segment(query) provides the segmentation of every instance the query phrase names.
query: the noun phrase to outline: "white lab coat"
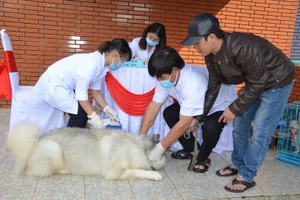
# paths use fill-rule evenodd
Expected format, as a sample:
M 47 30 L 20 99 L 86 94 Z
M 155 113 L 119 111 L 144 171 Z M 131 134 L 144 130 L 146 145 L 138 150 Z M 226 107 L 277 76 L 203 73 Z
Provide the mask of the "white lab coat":
M 39 97 L 52 106 L 59 110 L 69 113 L 73 114 L 77 114 L 78 110 L 78 100 L 87 100 L 88 96 L 87 92 L 89 85 L 92 90 L 100 90 L 101 84 L 101 80 L 106 74 L 109 68 L 104 66 L 105 62 L 104 55 L 97 51 L 92 53 L 75 54 L 58 61 L 50 66 L 43 74 L 38 81 L 34 87 L 34 91 Z M 85 79 L 90 83 L 85 86 L 80 86 L 80 88 L 86 87 L 86 91 L 81 90 L 75 94 L 74 91 L 78 85 L 83 83 L 78 82 L 78 77 Z
M 130 42 L 129 41 L 129 45 L 132 51 L 132 58 L 135 59 L 139 59 L 143 60 L 144 64 L 147 65 L 149 60 L 149 59 L 153 53 L 156 47 L 155 46 L 149 51 L 147 47 L 146 50 L 140 48 L 139 45 L 138 45 L 141 38 L 142 37 L 139 37 L 132 40 L 134 41 Z

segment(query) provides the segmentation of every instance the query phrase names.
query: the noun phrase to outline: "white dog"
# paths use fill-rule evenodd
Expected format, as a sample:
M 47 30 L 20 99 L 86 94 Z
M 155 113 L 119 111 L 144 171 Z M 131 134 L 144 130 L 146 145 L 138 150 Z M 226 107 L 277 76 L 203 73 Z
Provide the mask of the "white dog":
M 110 180 L 121 179 L 131 179 L 135 178 L 155 180 L 162 180 L 161 174 L 151 169 L 157 170 L 163 168 L 166 163 L 164 155 L 160 161 L 152 163 L 148 160 L 147 156 L 153 148 L 159 141 L 159 135 L 143 135 L 145 136 L 134 135 L 121 130 L 113 129 L 96 129 L 66 128 L 58 129 L 51 131 L 40 138 L 40 128 L 30 123 L 26 123 L 15 127 L 9 134 L 8 141 L 8 149 L 15 157 L 16 161 L 14 171 L 18 174 L 24 174 L 36 177 L 42 177 L 57 174 L 65 174 L 69 173 L 79 175 L 98 175 Z
M 292 120 L 290 124 L 290 131 L 291 135 L 290 137 L 292 140 L 292 146 L 295 147 L 296 150 L 293 152 L 291 152 L 295 154 L 300 153 L 300 136 L 298 132 L 299 128 L 299 122 L 295 120 Z

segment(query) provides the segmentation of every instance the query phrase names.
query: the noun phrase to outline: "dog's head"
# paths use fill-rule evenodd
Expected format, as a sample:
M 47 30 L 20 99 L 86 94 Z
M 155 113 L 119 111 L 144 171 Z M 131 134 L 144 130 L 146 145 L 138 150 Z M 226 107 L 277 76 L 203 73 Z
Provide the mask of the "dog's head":
M 160 142 L 160 141 L 159 137 L 160 138 L 159 134 L 153 134 L 149 135 L 148 134 L 141 136 L 142 147 L 143 145 L 145 152 L 145 153 L 147 156 L 150 152 L 154 147 L 154 146 Z

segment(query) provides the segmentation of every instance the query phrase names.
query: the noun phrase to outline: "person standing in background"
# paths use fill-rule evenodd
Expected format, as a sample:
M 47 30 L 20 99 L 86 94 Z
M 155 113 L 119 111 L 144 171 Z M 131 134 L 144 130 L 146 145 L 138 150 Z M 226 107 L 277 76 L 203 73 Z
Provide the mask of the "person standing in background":
M 154 23 L 145 28 L 145 29 L 142 36 L 134 39 L 129 44 L 132 51 L 132 58 L 135 59 L 139 59 L 143 60 L 144 65 L 147 65 L 150 57 L 157 48 L 161 48 L 166 46 L 166 31 L 164 25 L 159 23 Z

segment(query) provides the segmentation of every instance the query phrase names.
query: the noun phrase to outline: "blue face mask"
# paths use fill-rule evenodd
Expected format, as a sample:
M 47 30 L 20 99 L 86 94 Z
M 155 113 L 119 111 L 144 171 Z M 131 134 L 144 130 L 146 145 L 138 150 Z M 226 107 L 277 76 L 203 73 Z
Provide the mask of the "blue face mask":
M 148 37 L 146 37 L 146 41 L 149 46 L 154 46 L 158 45 L 159 42 L 155 42 L 151 41 Z
M 168 80 L 159 81 L 160 84 L 165 88 L 170 88 L 175 85 L 177 81 L 178 72 L 177 70 L 176 77 L 176 78 L 174 82 L 172 84 L 171 80 L 170 82 L 171 74 Z
M 113 71 L 118 70 L 120 67 L 122 63 L 120 62 L 118 62 L 116 66 L 114 63 L 114 58 L 112 62 L 109 66 L 109 69 Z

